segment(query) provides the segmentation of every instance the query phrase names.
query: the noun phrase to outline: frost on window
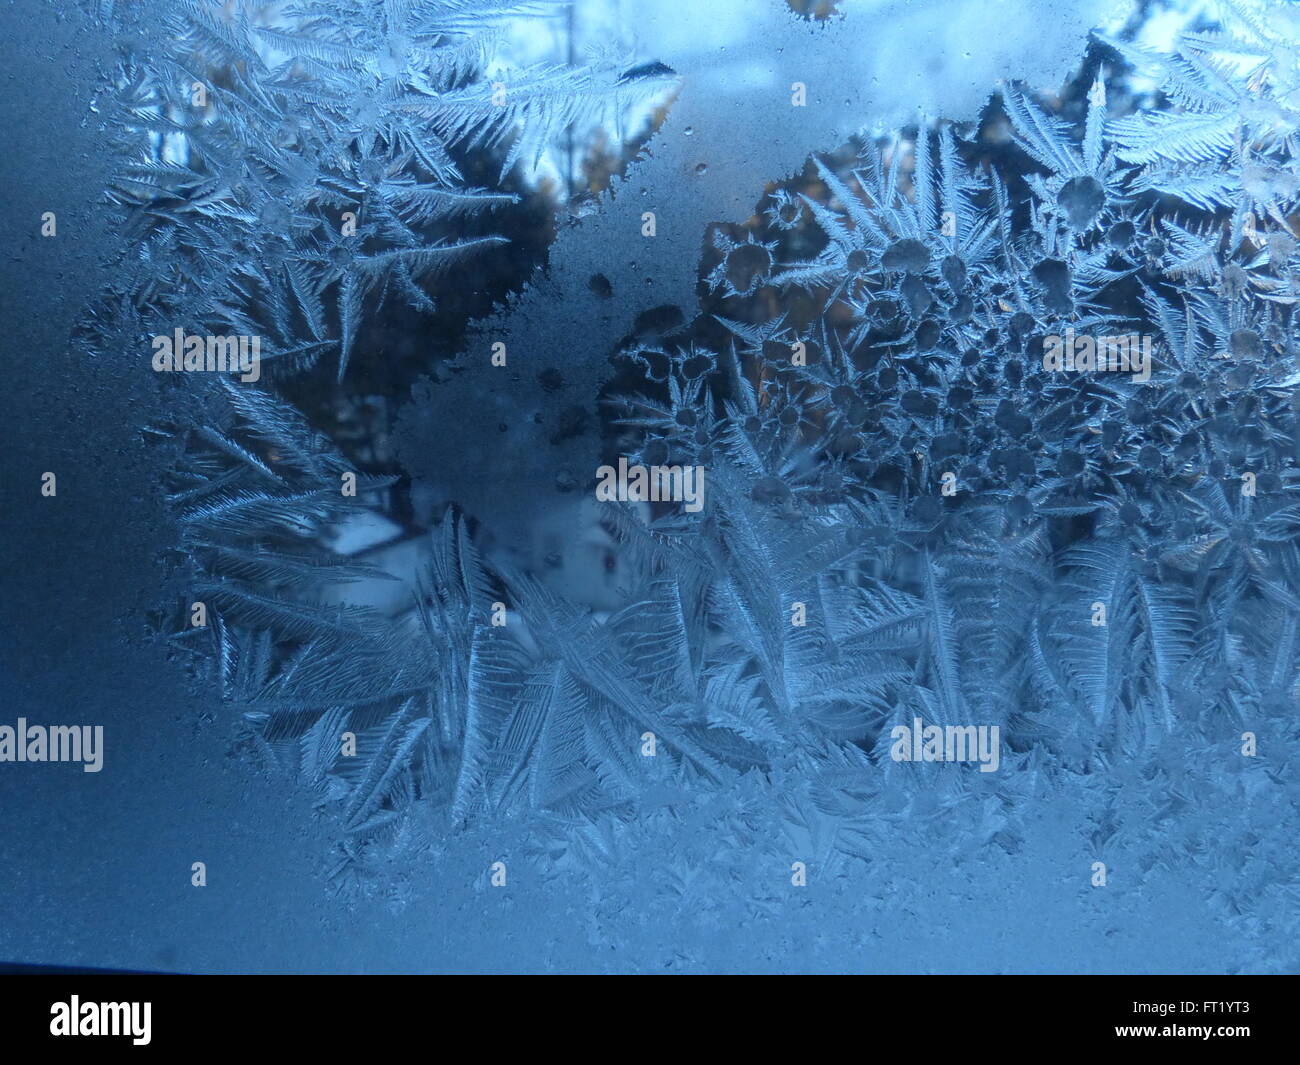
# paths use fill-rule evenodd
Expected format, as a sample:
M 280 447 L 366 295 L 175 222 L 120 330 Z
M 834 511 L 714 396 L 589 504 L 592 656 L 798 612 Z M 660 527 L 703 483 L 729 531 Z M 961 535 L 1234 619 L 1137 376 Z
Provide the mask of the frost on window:
M 799 921 L 770 901 L 806 889 L 839 939 L 790 967 L 902 969 L 907 957 L 864 958 L 852 945 L 924 887 L 942 925 L 971 890 L 1025 904 L 1060 882 L 1097 893 L 1091 863 L 1106 862 L 1133 891 L 1194 883 L 1206 905 L 1188 924 L 1236 929 L 1205 969 L 1294 968 L 1294 792 L 1282 772 L 1295 753 L 1300 675 L 1300 373 L 1294 305 L 1300 298 L 1300 14 L 1288 3 L 942 2 L 481 4 L 417 0 L 97 5 L 122 42 L 97 107 L 121 164 L 105 197 L 126 235 L 112 284 L 84 315 L 79 344 L 155 380 L 160 400 L 146 430 L 175 527 L 173 597 L 150 614 L 175 668 L 218 696 L 234 759 L 310 795 L 329 838 L 324 894 L 393 900 L 499 839 L 534 885 L 584 893 L 595 946 L 620 945 L 628 968 L 753 968 L 743 942 L 711 956 L 703 929 Z M 1140 968 L 1141 955 L 1066 960 L 1048 936 L 1021 944 L 1017 968 Z M 1147 926 L 1114 900 L 1102 916 L 1078 905 L 1060 927 Z M 981 945 L 966 943 L 924 968 L 988 967 Z M 672 947 L 637 935 L 645 914 L 680 921 Z M 1164 965 L 1187 968 L 1174 947 L 1153 947 Z

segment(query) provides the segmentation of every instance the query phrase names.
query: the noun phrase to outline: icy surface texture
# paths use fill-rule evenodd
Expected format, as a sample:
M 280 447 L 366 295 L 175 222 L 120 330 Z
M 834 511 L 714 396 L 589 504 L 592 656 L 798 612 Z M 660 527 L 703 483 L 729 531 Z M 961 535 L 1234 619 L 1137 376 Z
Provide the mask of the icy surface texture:
M 123 42 L 105 109 L 126 164 L 109 191 L 131 239 L 114 283 L 81 325 L 84 350 L 103 360 L 172 331 L 263 336 L 266 374 L 255 384 L 203 374 L 166 381 L 148 430 L 180 553 L 155 619 L 175 669 L 213 692 L 221 740 L 320 819 L 331 903 L 374 937 L 279 955 L 329 967 L 941 970 L 1295 970 L 1300 673 L 1300 390 L 1296 328 L 1300 26 L 1294 8 L 1266 0 L 1226 4 L 1151 51 L 1124 5 L 1023 3 L 850 4 L 822 23 L 770 3 L 727 19 L 703 5 L 634 4 L 603 51 L 566 65 L 503 66 L 495 49 L 549 6 L 429 2 L 215 3 L 171 3 L 160 36 Z M 425 335 L 460 277 L 488 277 L 572 130 L 611 129 L 652 112 L 651 133 L 622 171 L 572 213 L 516 292 L 471 323 L 451 360 L 428 359 L 390 427 L 399 462 L 359 462 L 357 445 L 312 423 L 304 399 L 319 380 L 343 396 L 382 361 L 385 323 Z M 703 504 L 598 502 L 597 468 L 618 461 L 703 469 Z M 899 759 L 894 730 L 915 723 L 1000 730 L 997 768 Z M 1104 372 L 1044 363 L 1054 343 L 1134 336 L 1151 361 Z M 401 948 L 383 945 L 378 904 L 420 928 Z M 342 526 L 367 519 L 392 544 L 343 550 Z M 504 928 L 530 930 L 513 952 L 464 958 Z M 131 25 L 149 5 L 102 5 L 110 25 Z M 209 943 L 190 965 L 239 968 Z

